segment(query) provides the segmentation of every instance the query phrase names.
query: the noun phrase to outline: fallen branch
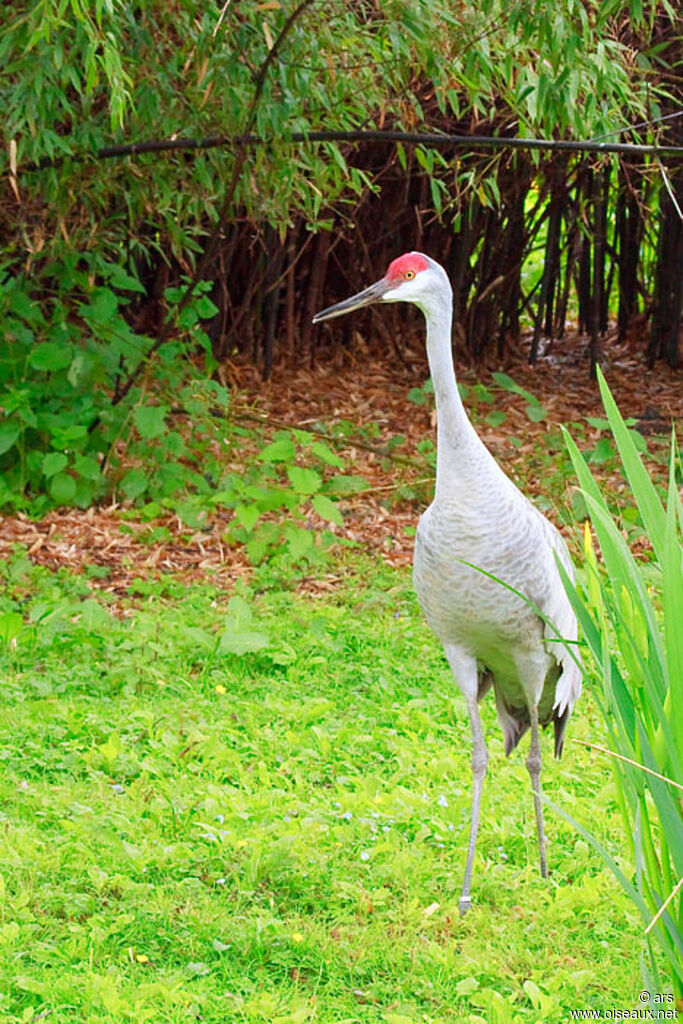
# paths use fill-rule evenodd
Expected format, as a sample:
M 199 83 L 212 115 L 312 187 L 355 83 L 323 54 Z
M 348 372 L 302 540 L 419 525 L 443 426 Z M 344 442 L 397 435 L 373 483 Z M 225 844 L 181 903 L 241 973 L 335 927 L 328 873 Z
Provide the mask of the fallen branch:
M 278 143 L 361 142 L 369 141 L 459 149 L 512 149 L 603 153 L 615 153 L 625 155 L 683 156 L 683 147 L 651 144 L 615 143 L 592 140 L 561 140 L 468 135 L 371 129 L 345 130 L 325 130 L 293 133 L 279 138 Z M 247 132 L 238 136 L 216 136 L 163 139 L 121 144 L 101 148 L 94 153 L 81 152 L 71 155 L 63 154 L 43 158 L 17 170 L 17 174 L 33 172 L 58 165 L 68 160 L 82 162 L 90 159 L 101 160 L 155 153 L 235 147 L 269 146 L 273 141 Z M 304 6 L 313 0 L 305 0 Z

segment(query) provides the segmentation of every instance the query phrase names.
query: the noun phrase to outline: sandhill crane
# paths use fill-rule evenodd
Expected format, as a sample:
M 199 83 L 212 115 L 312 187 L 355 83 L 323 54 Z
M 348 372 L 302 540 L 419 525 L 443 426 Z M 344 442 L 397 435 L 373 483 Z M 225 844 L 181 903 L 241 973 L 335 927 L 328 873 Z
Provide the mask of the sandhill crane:
M 466 866 L 459 906 L 462 914 L 471 906 L 470 889 L 479 818 L 481 795 L 488 758 L 478 703 L 492 686 L 507 756 L 529 728 L 532 733 L 527 763 L 534 798 L 541 876 L 547 876 L 541 793 L 541 754 L 538 725 L 554 724 L 556 757 L 561 754 L 568 717 L 581 691 L 581 663 L 576 652 L 577 624 L 556 566 L 558 558 L 571 577 L 574 573 L 567 547 L 555 527 L 534 507 L 503 472 L 476 433 L 466 413 L 456 385 L 451 346 L 452 290 L 443 267 L 423 253 L 410 252 L 392 261 L 384 277 L 360 293 L 316 314 L 314 323 L 330 319 L 376 302 L 410 301 L 421 309 L 426 321 L 426 346 L 437 412 L 437 467 L 434 500 L 419 519 L 414 554 L 413 579 L 420 606 L 443 648 L 454 677 L 467 702 L 473 741 L 473 796 Z

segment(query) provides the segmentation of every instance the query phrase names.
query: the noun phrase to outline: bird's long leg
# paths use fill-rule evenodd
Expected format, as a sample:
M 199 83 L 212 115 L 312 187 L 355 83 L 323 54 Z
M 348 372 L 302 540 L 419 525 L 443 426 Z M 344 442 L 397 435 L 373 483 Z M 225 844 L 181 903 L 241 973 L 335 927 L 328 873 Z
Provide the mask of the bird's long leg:
M 480 811 L 480 804 L 484 778 L 488 761 L 488 753 L 485 742 L 476 694 L 467 698 L 473 743 L 472 763 L 473 781 L 473 794 L 468 849 L 466 866 L 459 906 L 460 914 L 466 913 L 471 904 L 470 890 Z
M 534 799 L 540 863 L 540 872 L 542 877 L 547 877 L 547 870 L 544 827 L 541 794 L 541 779 L 542 761 L 539 734 L 538 709 L 536 705 L 529 707 L 531 734 L 531 739 L 529 753 L 526 763 L 529 772 Z

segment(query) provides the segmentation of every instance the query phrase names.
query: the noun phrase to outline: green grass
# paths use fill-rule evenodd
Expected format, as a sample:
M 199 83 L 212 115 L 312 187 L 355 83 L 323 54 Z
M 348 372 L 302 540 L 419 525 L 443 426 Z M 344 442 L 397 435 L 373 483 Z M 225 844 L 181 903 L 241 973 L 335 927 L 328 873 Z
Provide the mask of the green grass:
M 260 651 L 240 655 L 206 652 L 206 633 L 223 630 L 228 598 L 208 586 L 187 586 L 172 579 L 146 585 L 114 610 L 81 579 L 36 568 L 20 553 L 3 568 L 7 580 L 0 612 L 19 611 L 29 625 L 2 648 L 0 712 L 0 1016 L 9 1022 L 266 1022 L 292 1024 L 307 1022 L 548 1022 L 568 1020 L 568 1008 L 634 1007 L 639 989 L 640 921 L 597 855 L 564 820 L 548 811 L 550 880 L 538 875 L 533 808 L 522 750 L 506 761 L 490 699 L 484 713 L 490 752 L 470 915 L 460 918 L 456 909 L 464 864 L 470 793 L 470 741 L 467 714 L 436 641 L 420 618 L 407 573 L 347 557 L 345 580 L 334 595 L 307 599 L 276 587 L 244 595 L 255 610 L 253 627 L 269 637 Z M 623 847 L 609 764 L 572 742 L 560 763 L 552 761 L 546 737 L 544 785 L 548 796 L 594 832 L 618 859 Z M 604 739 L 597 710 L 585 694 L 570 732 L 577 738 Z

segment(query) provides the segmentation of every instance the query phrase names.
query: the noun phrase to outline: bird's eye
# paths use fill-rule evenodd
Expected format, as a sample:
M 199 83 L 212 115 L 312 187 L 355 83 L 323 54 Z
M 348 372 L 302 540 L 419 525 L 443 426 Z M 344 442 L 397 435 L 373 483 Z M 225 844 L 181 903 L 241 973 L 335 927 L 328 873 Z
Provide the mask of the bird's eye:
M 415 271 L 413 270 L 406 270 L 404 273 L 404 279 L 407 280 L 412 280 L 415 276 Z

